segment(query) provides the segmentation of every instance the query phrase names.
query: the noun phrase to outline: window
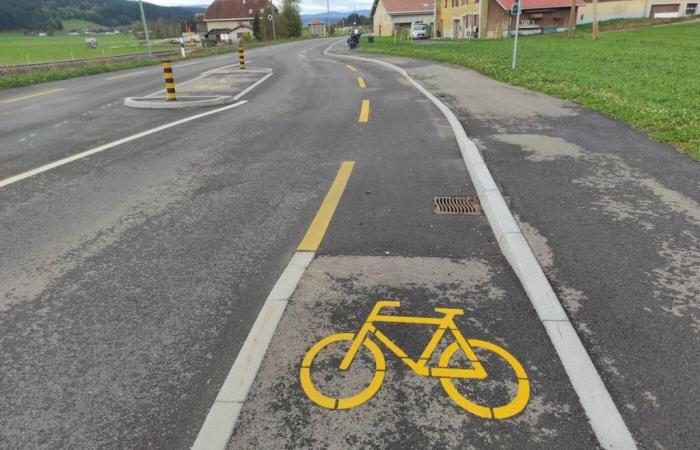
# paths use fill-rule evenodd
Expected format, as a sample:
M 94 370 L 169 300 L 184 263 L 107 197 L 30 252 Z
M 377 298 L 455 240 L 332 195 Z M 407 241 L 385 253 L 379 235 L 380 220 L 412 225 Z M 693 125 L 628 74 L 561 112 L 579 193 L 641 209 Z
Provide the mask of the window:
M 686 15 L 695 15 L 697 11 L 697 3 L 688 3 L 686 7 Z
M 249 9 L 249 15 L 251 15 L 252 17 L 253 13 L 253 9 L 251 9 L 253 8 Z
M 448 0 L 445 0 L 444 7 L 445 9 L 448 8 Z

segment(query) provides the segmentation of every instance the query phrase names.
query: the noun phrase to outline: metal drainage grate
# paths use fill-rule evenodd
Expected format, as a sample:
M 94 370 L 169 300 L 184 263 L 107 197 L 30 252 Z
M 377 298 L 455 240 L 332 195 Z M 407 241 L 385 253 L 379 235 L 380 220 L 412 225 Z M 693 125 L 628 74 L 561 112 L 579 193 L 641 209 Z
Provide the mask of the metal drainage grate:
M 481 207 L 477 199 L 471 196 L 459 197 L 448 197 L 443 196 L 439 197 L 434 197 L 433 206 L 433 212 L 436 214 L 462 214 L 464 215 L 481 214 Z

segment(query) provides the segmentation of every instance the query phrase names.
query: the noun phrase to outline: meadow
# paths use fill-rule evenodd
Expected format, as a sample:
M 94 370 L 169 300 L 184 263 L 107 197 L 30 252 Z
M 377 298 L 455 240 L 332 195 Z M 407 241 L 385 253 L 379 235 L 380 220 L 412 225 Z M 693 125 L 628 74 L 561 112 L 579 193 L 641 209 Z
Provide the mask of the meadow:
M 104 34 L 79 35 L 57 34 L 53 36 L 40 36 L 25 35 L 21 33 L 0 33 L 0 66 L 6 66 L 35 63 L 40 63 L 88 58 L 97 58 L 138 53 L 143 53 L 147 51 L 145 41 L 138 40 L 127 34 L 103 35 Z M 153 51 L 175 50 L 179 47 L 159 39 L 159 41 L 153 41 Z M 95 49 L 87 48 L 85 44 L 85 38 L 96 38 L 99 47 Z
M 640 130 L 647 132 L 655 140 L 673 145 L 681 151 L 700 161 L 700 96 L 698 89 L 698 77 L 700 65 L 700 22 L 688 23 L 603 32 L 597 40 L 593 40 L 587 27 L 583 27 L 573 39 L 562 34 L 524 37 L 520 41 L 517 70 L 511 70 L 512 39 L 456 41 L 425 44 L 397 42 L 392 38 L 376 38 L 374 44 L 363 44 L 363 51 L 434 60 L 464 66 L 495 79 L 570 100 L 628 123 Z

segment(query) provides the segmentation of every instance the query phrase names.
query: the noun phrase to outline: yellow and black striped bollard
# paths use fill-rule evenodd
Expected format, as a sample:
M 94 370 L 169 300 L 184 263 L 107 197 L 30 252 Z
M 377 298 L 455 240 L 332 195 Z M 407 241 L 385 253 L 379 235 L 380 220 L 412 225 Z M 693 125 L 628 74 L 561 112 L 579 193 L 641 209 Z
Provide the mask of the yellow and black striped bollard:
M 244 48 L 243 46 L 239 46 L 237 50 L 238 50 L 238 54 L 239 60 L 240 69 L 245 69 L 245 63 Z
M 171 61 L 167 60 L 162 62 L 163 69 L 165 80 L 167 97 L 167 101 L 176 101 L 176 95 L 172 63 Z

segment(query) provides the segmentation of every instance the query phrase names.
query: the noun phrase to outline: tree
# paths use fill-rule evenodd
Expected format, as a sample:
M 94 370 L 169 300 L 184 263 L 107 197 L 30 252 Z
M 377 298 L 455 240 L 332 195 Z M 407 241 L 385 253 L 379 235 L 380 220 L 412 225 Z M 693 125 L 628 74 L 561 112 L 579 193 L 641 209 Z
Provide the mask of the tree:
M 368 16 L 360 15 L 355 13 L 351 13 L 346 17 L 340 20 L 335 23 L 336 26 L 353 26 L 353 24 L 357 26 L 363 26 L 372 25 L 371 20 Z
M 281 15 L 284 18 L 286 33 L 288 37 L 301 37 L 303 25 L 297 4 L 298 2 L 294 0 L 283 0 Z
M 254 39 L 258 41 L 262 40 L 261 31 L 261 22 L 260 17 L 258 13 L 256 13 L 253 19 L 253 21 L 252 26 Z

